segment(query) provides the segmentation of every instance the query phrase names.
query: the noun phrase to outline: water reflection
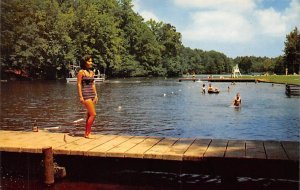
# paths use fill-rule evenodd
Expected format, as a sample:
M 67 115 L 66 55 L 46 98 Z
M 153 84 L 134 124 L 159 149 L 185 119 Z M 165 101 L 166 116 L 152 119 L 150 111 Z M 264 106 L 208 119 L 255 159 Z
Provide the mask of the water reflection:
M 195 137 L 212 138 L 276 140 L 299 140 L 299 98 L 287 98 L 284 93 L 284 85 L 280 85 L 245 83 L 238 83 L 234 85 L 227 83 L 213 83 L 221 90 L 220 94 L 201 94 L 202 82 L 179 82 L 175 79 L 120 79 L 100 84 L 97 89 L 100 96 L 100 101 L 96 108 L 97 116 L 92 132 L 102 133 L 136 135 L 178 137 Z M 79 102 L 77 95 L 76 85 L 62 82 L 10 82 L 1 84 L 1 128 L 12 130 L 30 130 L 35 119 L 40 128 L 47 128 L 56 127 L 62 132 L 83 133 L 85 110 Z M 241 93 L 243 104 L 241 109 L 235 109 L 230 106 L 232 100 L 237 92 Z

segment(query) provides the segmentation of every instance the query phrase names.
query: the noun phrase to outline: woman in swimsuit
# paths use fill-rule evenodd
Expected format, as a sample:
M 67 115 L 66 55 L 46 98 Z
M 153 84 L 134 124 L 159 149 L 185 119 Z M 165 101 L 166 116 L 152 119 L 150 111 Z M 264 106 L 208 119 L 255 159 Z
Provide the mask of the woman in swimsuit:
M 91 70 L 92 66 L 92 57 L 89 55 L 87 55 L 82 58 L 81 69 L 78 73 L 77 78 L 77 84 L 80 101 L 86 108 L 87 110 L 87 116 L 85 128 L 85 132 L 84 137 L 87 138 L 91 138 L 91 127 L 94 121 L 96 116 L 95 105 L 98 101 L 97 93 L 95 84 L 94 79 L 94 72 Z

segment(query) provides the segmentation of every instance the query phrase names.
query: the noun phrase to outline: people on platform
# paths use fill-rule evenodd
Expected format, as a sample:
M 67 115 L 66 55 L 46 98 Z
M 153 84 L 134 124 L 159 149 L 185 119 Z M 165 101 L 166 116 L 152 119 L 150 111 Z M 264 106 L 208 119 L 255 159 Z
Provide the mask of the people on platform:
M 91 128 L 94 122 L 96 116 L 95 105 L 98 101 L 98 98 L 95 84 L 94 79 L 94 73 L 92 70 L 92 64 L 93 66 L 92 58 L 90 55 L 86 55 L 82 58 L 81 69 L 77 76 L 77 83 L 78 93 L 80 101 L 85 107 L 87 110 L 87 117 L 85 127 L 85 132 L 84 137 L 87 138 L 91 138 Z
M 233 106 L 240 106 L 242 101 L 241 100 L 240 93 L 237 93 L 235 98 L 234 99 L 232 103 L 233 103 Z

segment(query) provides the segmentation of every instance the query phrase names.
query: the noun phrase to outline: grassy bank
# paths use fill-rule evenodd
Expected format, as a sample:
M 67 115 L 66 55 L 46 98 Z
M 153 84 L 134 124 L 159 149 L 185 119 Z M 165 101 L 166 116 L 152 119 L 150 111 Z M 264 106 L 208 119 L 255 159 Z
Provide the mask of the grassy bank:
M 242 78 L 255 78 L 257 80 L 264 82 L 276 83 L 281 84 L 295 84 L 300 85 L 300 75 L 279 75 L 259 76 L 250 76 L 244 75 L 246 76 L 242 76 Z
M 296 84 L 300 85 L 300 76 L 298 75 L 272 75 L 268 76 L 254 76 L 255 79 L 267 82 L 275 83 L 286 84 Z

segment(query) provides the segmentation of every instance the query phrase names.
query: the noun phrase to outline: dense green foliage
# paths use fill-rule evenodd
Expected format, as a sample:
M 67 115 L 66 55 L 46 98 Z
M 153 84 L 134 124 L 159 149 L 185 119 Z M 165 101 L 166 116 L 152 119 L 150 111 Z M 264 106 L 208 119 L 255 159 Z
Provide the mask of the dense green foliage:
M 289 73 L 299 73 L 300 65 L 300 34 L 297 28 L 296 28 L 286 36 L 285 48 L 284 50 L 285 54 L 284 59 L 285 65 L 288 70 Z
M 252 57 L 239 57 L 233 60 L 222 53 L 214 51 L 203 51 L 199 49 L 191 49 L 182 45 L 180 33 L 170 24 L 158 22 L 152 20 L 145 22 L 142 17 L 132 10 L 132 0 L 24 0 L 1 0 L 1 70 L 2 78 L 7 71 L 17 71 L 32 78 L 41 78 L 54 79 L 58 77 L 65 77 L 70 65 L 78 65 L 83 54 L 91 54 L 94 59 L 95 67 L 110 77 L 153 76 L 177 76 L 187 73 L 206 74 L 221 73 L 231 73 L 232 65 L 239 64 L 242 73 L 261 72 L 267 72 L 284 73 L 286 65 L 292 72 L 299 72 L 299 35 L 297 29 L 287 37 L 285 56 L 273 59 Z M 295 35 L 298 36 L 295 51 Z
M 280 56 L 275 58 L 261 57 L 249 56 L 245 56 L 243 57 L 238 57 L 234 59 L 234 63 L 239 65 L 240 71 L 243 73 L 249 74 L 254 73 L 268 73 L 272 74 L 273 73 L 280 74 L 284 74 L 285 70 L 284 65 L 284 61 L 282 57 L 283 56 Z

